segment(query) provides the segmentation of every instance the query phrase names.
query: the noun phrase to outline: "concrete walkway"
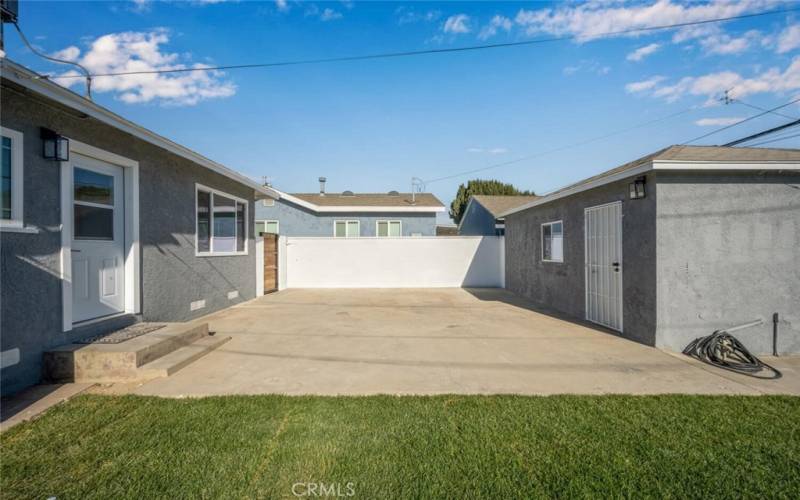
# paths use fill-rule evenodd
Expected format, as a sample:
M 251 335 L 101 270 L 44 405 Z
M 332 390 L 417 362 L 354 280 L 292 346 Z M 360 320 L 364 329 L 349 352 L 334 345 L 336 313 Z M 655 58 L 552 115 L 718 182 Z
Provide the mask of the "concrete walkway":
M 155 380 L 137 387 L 114 386 L 106 391 L 179 397 L 184 396 L 273 393 L 326 395 L 476 393 L 556 394 L 561 393 L 599 394 L 608 393 L 654 394 L 665 393 L 744 394 L 783 393 L 800 394 L 800 357 L 764 359 L 785 371 L 780 381 L 761 381 L 709 367 L 698 362 L 629 341 L 598 328 L 532 310 L 526 302 L 503 290 L 425 289 L 337 290 L 290 290 L 272 294 L 203 318 L 218 335 L 232 335 L 232 341 L 168 378 Z

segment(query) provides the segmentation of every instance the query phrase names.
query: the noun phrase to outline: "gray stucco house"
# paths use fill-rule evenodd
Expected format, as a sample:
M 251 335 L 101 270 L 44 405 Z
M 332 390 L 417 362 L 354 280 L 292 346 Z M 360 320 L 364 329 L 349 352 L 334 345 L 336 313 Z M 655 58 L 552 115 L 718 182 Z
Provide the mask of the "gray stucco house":
M 290 194 L 277 190 L 278 200 L 268 199 L 256 204 L 256 231 L 280 234 L 284 236 L 365 237 L 403 237 L 436 235 L 436 214 L 445 211 L 444 205 L 431 193 L 400 193 L 393 191 L 386 194 L 344 192 L 340 193 L 325 193 L 324 182 L 319 193 Z
M 2 210 L 0 222 L 0 349 L 2 356 L 0 379 L 3 394 L 9 394 L 40 380 L 43 350 L 93 335 L 104 324 L 121 324 L 124 320 L 185 321 L 255 297 L 257 288 L 254 220 L 255 202 L 278 194 L 230 169 L 135 124 L 5 58 L 2 63 Z
M 505 232 L 505 221 L 501 214 L 507 211 L 535 200 L 538 196 L 528 195 L 513 196 L 497 195 L 472 195 L 468 202 L 458 226 L 458 234 L 469 236 L 503 236 Z
M 545 308 L 603 325 L 630 339 L 679 352 L 692 340 L 723 328 L 762 319 L 764 324 L 735 334 L 754 353 L 772 353 L 773 313 L 778 313 L 778 353 L 800 353 L 800 150 L 720 147 L 673 146 L 559 190 L 502 214 L 506 220 L 506 287 Z

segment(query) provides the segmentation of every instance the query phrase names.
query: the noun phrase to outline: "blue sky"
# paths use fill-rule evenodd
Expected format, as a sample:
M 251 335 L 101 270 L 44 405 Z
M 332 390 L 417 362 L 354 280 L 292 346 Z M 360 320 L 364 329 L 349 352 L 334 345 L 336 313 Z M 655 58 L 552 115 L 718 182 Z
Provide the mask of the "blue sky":
M 317 176 L 327 175 L 329 191 L 408 191 L 412 175 L 428 180 L 515 159 L 589 139 L 684 110 L 690 110 L 671 119 L 596 142 L 480 173 L 427 184 L 427 188 L 448 205 L 460 183 L 474 177 L 495 178 L 543 193 L 669 145 L 682 142 L 758 112 L 741 104 L 719 105 L 714 101 L 726 87 L 747 104 L 771 108 L 800 96 L 800 12 L 614 38 L 592 38 L 600 32 L 729 16 L 796 6 L 764 0 L 702 3 L 665 0 L 654 2 L 543 3 L 539 2 L 151 2 L 22 2 L 19 22 L 30 40 L 43 51 L 82 62 L 94 72 L 265 62 L 451 47 L 575 34 L 577 40 L 532 46 L 406 58 L 207 73 L 97 78 L 94 99 L 127 118 L 255 178 L 267 175 L 277 188 L 292 192 L 315 191 Z M 45 62 L 24 48 L 13 30 L 7 30 L 6 52 L 10 58 L 44 73 L 62 74 L 70 68 Z M 699 142 L 720 143 L 788 121 L 785 117 L 769 115 Z M 777 147 L 799 147 L 796 137 L 772 144 Z M 800 116 L 800 105 L 782 109 L 786 116 Z M 82 91 L 78 80 L 72 89 Z

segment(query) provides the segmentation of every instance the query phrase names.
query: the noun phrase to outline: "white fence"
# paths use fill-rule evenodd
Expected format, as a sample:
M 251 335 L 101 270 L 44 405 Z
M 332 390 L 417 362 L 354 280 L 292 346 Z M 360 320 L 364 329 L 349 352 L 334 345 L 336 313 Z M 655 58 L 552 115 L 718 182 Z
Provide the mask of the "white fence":
M 469 237 L 346 238 L 320 237 L 280 237 L 279 242 L 279 288 L 423 288 L 446 287 L 504 287 L 504 237 Z

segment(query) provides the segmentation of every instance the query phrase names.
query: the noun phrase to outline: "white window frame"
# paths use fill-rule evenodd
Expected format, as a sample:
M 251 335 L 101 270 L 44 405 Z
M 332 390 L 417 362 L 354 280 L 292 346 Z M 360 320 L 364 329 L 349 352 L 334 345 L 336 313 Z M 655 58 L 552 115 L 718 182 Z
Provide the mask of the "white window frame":
M 361 232 L 360 231 L 360 220 L 348 219 L 336 219 L 333 223 L 333 237 L 338 238 L 343 238 L 336 236 L 336 225 L 341 222 L 345 223 L 346 229 L 344 238 L 355 238 L 360 237 Z M 354 221 L 358 226 L 358 234 L 354 236 L 347 235 L 347 226 Z
M 24 134 L 16 130 L 0 127 L 0 135 L 8 137 L 11 141 L 11 219 L 0 219 L 0 229 L 17 230 L 25 229 L 23 213 L 24 207 Z
M 265 224 L 265 228 L 268 223 L 274 223 L 276 224 L 277 232 L 275 233 L 274 234 L 279 234 L 280 228 L 280 221 L 278 220 L 264 219 L 260 219 L 253 221 L 256 223 L 254 224 L 263 223 Z M 272 234 L 274 233 L 266 233 L 268 234 Z
M 399 223 L 400 227 L 399 236 L 396 237 L 402 237 L 403 234 L 402 229 L 402 220 L 376 220 L 375 231 L 375 237 L 385 238 L 394 237 L 389 235 L 385 236 L 380 236 L 379 234 L 378 227 L 380 223 L 385 223 L 389 224 L 394 223 Z
M 560 263 L 564 263 L 564 225 L 563 220 L 556 220 L 550 222 L 542 223 L 540 230 L 541 254 L 541 262 Z M 545 259 L 544 254 L 545 256 L 544 226 L 550 226 L 554 225 L 557 224 L 561 224 L 562 253 L 560 260 L 556 259 Z M 552 236 L 552 228 L 551 230 L 551 238 Z
M 231 256 L 246 256 L 249 252 L 249 201 L 230 194 L 198 183 L 195 183 L 195 199 L 193 208 L 195 216 L 195 256 L 200 257 Z M 244 251 L 224 252 L 214 251 L 214 236 L 213 231 L 214 213 L 214 195 L 219 195 L 231 199 L 244 205 L 245 228 Z M 211 250 L 207 252 L 203 252 L 199 251 L 199 243 L 197 207 L 198 195 L 200 191 L 211 193 L 211 209 L 209 222 L 211 230 L 209 245 Z M 235 224 L 235 230 L 238 231 L 238 224 Z M 235 232 L 234 239 L 236 240 L 238 235 Z

